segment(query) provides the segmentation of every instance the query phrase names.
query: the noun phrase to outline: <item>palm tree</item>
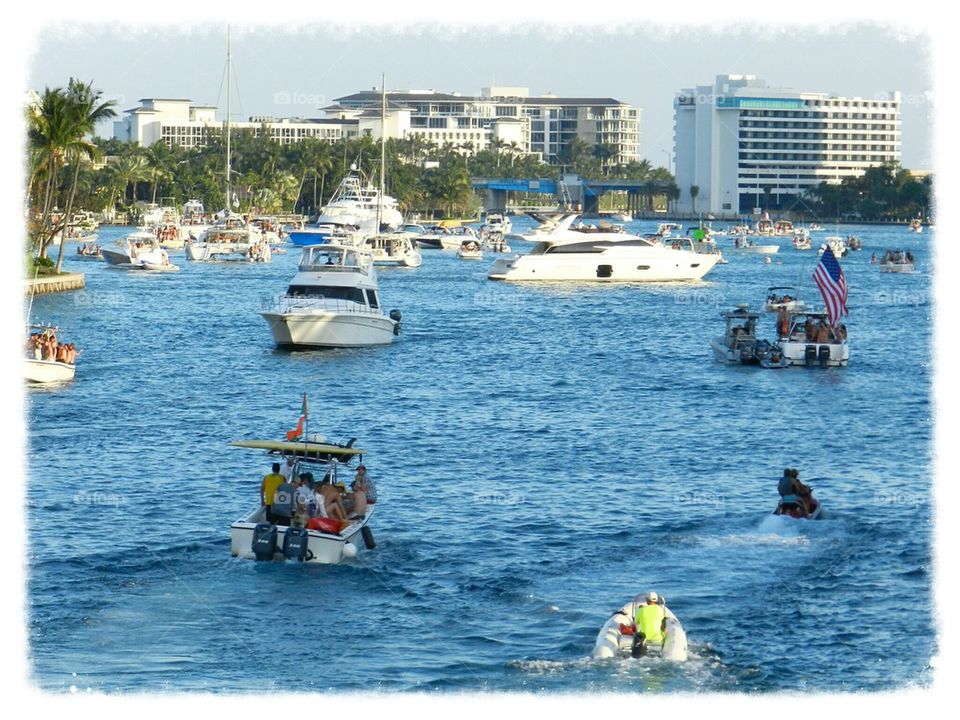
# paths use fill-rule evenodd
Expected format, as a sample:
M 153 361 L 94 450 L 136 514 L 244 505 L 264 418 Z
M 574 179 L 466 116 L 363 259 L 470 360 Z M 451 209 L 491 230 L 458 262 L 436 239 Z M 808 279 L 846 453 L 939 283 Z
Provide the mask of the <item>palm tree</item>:
M 66 232 L 73 209 L 73 204 L 77 188 L 81 163 L 83 159 L 93 160 L 100 156 L 98 147 L 84 138 L 93 134 L 97 122 L 117 116 L 113 109 L 114 101 L 101 102 L 102 92 L 93 89 L 92 83 L 86 83 L 70 78 L 67 91 L 70 102 L 72 125 L 72 134 L 71 141 L 66 147 L 66 155 L 73 164 L 74 169 L 71 187 L 64 213 L 64 235 L 60 245 L 56 267 L 57 274 L 61 271 L 64 254 Z
M 691 185 L 689 190 L 692 203 L 692 209 L 694 214 L 696 214 L 696 198 L 698 197 L 700 190 L 699 186 L 695 185 Z

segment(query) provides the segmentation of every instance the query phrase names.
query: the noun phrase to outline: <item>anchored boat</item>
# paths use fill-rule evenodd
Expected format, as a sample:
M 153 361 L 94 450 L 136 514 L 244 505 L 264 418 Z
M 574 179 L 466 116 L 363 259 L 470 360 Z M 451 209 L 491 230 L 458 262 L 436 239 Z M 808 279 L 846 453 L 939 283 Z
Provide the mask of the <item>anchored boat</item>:
M 376 495 L 368 490 L 366 494 L 366 507 L 363 515 L 349 520 L 344 524 L 331 518 L 309 518 L 303 526 L 296 527 L 297 520 L 291 520 L 287 525 L 268 521 L 266 508 L 261 504 L 231 525 L 231 554 L 235 557 L 264 561 L 277 560 L 326 564 L 334 564 L 356 556 L 359 551 L 376 547 L 373 535 L 368 525 L 375 509 Z M 339 473 L 355 459 L 362 465 L 364 450 L 347 445 L 337 445 L 311 441 L 244 440 L 231 442 L 230 446 L 267 451 L 268 455 L 278 458 L 294 458 L 294 477 L 307 470 L 337 487 Z

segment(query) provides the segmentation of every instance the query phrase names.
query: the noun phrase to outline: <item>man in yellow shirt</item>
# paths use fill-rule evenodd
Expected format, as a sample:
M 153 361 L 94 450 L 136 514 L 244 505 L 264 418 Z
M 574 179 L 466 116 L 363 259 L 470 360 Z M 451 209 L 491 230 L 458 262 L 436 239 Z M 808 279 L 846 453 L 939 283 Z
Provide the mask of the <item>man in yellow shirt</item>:
M 285 477 L 280 473 L 280 463 L 273 463 L 271 473 L 265 475 L 262 481 L 260 489 L 260 495 L 261 503 L 265 506 L 267 521 L 273 523 L 276 521 L 273 515 L 272 508 L 275 493 L 281 484 L 285 483 Z
M 638 657 L 646 654 L 647 645 L 651 644 L 662 645 L 666 637 L 666 612 L 663 606 L 659 603 L 660 599 L 656 592 L 650 591 L 646 597 L 646 603 L 637 607 L 635 615 L 635 632 L 632 653 L 633 657 Z

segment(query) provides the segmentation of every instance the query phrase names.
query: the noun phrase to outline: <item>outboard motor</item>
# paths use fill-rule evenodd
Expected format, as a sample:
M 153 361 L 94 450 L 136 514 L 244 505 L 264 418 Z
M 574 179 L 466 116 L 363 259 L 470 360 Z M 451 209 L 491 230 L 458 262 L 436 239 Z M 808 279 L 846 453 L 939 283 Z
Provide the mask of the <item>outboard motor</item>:
M 400 324 L 402 319 L 402 315 L 400 311 L 396 309 L 392 309 L 389 314 L 389 318 L 395 322 L 394 330 L 393 331 L 395 336 L 398 336 L 400 333 Z
M 647 650 L 644 633 L 637 631 L 634 633 L 631 651 L 632 658 L 640 658 L 647 654 Z
M 829 362 L 831 353 L 829 345 L 820 345 L 818 351 L 818 357 L 819 363 L 821 367 L 827 367 Z
M 276 551 L 277 539 L 277 526 L 269 523 L 259 523 L 254 527 L 251 549 L 254 554 L 257 561 L 265 561 L 272 560 Z
M 361 533 L 365 546 L 368 550 L 372 550 L 376 545 L 372 531 L 366 524 L 361 529 Z
M 283 542 L 283 555 L 288 559 L 302 562 L 307 559 L 309 534 L 305 528 L 298 528 L 290 527 L 285 531 Z
M 804 353 L 804 361 L 806 366 L 812 366 L 816 364 L 817 360 L 817 345 L 806 345 Z

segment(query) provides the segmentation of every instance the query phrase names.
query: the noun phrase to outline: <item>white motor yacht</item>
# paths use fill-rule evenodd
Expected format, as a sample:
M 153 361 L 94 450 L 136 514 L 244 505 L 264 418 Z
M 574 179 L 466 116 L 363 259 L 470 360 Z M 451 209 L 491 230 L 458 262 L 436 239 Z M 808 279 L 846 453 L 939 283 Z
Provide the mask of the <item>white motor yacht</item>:
M 791 312 L 789 330 L 777 343 L 781 350 L 784 358 L 792 365 L 810 367 L 846 367 L 849 357 L 846 326 L 829 327 L 826 312 L 812 311 Z
M 794 248 L 798 250 L 810 250 L 812 247 L 812 243 L 809 231 L 805 228 L 800 228 L 795 231 L 792 241 Z
M 767 294 L 763 306 L 764 312 L 777 312 L 783 309 L 792 312 L 804 309 L 804 303 L 799 298 L 799 288 L 792 286 L 772 286 L 767 288 Z
M 692 241 L 686 238 L 678 238 L 675 244 L 667 247 L 641 237 L 621 232 L 611 232 L 596 228 L 580 227 L 552 234 L 549 239 L 538 242 L 530 253 L 512 258 L 499 258 L 487 275 L 490 279 L 512 281 L 587 281 L 610 282 L 654 282 L 699 280 L 711 270 L 721 258 L 719 254 L 694 252 Z
M 666 607 L 663 597 L 659 598 L 659 604 L 663 607 L 665 618 L 665 637 L 662 643 L 650 643 L 636 633 L 636 613 L 638 608 L 645 604 L 645 595 L 640 595 L 615 612 L 605 623 L 598 634 L 592 654 L 593 659 L 616 658 L 638 658 L 648 656 L 676 662 L 685 662 L 688 658 L 688 645 L 685 631 L 674 613 Z
M 378 235 L 369 237 L 364 240 L 363 247 L 371 253 L 375 265 L 391 266 L 415 268 L 422 266 L 422 256 L 414 240 L 408 234 L 401 232 L 384 235 Z
M 204 231 L 197 240 L 189 240 L 184 247 L 187 260 L 203 262 L 231 261 L 250 262 L 270 262 L 272 253 L 269 243 L 264 239 L 258 228 L 246 222 L 242 216 L 234 213 L 224 213 L 222 217 Z
M 345 521 L 323 516 L 314 509 L 314 515 L 284 520 L 268 517 L 266 507 L 260 504 L 230 526 L 231 555 L 238 558 L 265 561 L 275 560 L 324 564 L 336 564 L 356 556 L 360 550 L 373 550 L 375 543 L 369 523 L 375 509 L 376 497 L 369 484 L 364 491 L 356 488 L 353 492 L 366 492 L 365 509 Z M 354 459 L 359 460 L 358 479 L 361 471 L 366 478 L 366 470 L 362 463 L 364 450 L 352 446 L 352 441 L 344 445 L 335 445 L 316 441 L 311 435 L 305 440 L 290 441 L 246 440 L 229 443 L 235 447 L 263 450 L 278 460 L 285 457 L 295 459 L 294 477 L 309 473 L 318 481 L 324 477 L 335 487 L 344 487 L 337 475 Z
M 161 272 L 175 272 L 179 270 L 178 266 L 171 264 L 166 250 L 161 247 L 155 232 L 141 228 L 135 232 L 117 241 L 114 246 L 107 248 L 101 248 L 101 254 L 110 267 L 127 270 Z
M 499 213 L 488 213 L 482 226 L 481 227 L 481 232 L 488 233 L 499 233 L 505 235 L 511 232 L 512 224 L 510 220 L 506 215 Z
M 355 347 L 390 344 L 400 330 L 400 312 L 394 309 L 387 317 L 381 308 L 376 273 L 369 251 L 357 247 L 325 244 L 303 248 L 297 272 L 284 295 L 272 302 L 261 314 L 269 325 L 275 342 L 280 347 L 306 348 Z

